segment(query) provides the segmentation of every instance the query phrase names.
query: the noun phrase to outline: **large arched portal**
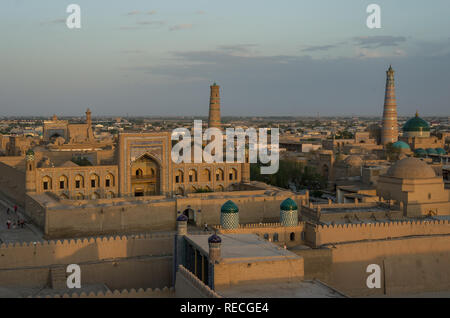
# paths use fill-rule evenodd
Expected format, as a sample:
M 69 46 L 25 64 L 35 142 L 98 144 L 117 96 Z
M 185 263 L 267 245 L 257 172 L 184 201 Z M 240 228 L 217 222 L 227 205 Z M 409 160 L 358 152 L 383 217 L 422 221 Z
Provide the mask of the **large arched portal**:
M 135 196 L 143 196 L 160 195 L 160 168 L 158 164 L 152 157 L 146 154 L 133 161 L 131 165 L 131 178 L 132 194 Z

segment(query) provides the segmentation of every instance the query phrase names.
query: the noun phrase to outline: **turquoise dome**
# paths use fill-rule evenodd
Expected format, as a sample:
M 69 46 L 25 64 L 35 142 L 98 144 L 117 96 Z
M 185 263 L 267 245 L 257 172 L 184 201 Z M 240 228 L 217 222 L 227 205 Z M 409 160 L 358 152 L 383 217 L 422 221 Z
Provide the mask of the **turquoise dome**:
M 295 201 L 294 202 L 291 198 L 287 198 L 281 203 L 280 208 L 282 210 L 286 211 L 290 211 L 297 210 L 298 208 L 298 207 Z
M 406 143 L 402 141 L 398 141 L 392 144 L 393 147 L 399 149 L 405 149 L 410 150 L 410 146 Z
M 447 154 L 445 150 L 442 148 L 437 148 L 435 149 L 438 154 L 441 155 L 445 155 Z
M 418 116 L 418 113 L 416 113 L 416 116 L 408 120 L 403 127 L 403 131 L 406 132 L 428 132 L 430 131 L 430 127 L 428 123 L 424 120 Z
M 426 150 L 425 150 L 422 148 L 418 148 L 416 149 L 415 149 L 414 153 L 417 155 L 425 155 L 427 154 Z
M 438 154 L 436 150 L 433 148 L 427 148 L 426 151 L 428 154 L 434 154 L 432 155 L 437 154 Z
M 238 207 L 233 201 L 229 200 L 222 205 L 221 209 L 221 213 L 237 213 L 239 212 L 239 208 Z

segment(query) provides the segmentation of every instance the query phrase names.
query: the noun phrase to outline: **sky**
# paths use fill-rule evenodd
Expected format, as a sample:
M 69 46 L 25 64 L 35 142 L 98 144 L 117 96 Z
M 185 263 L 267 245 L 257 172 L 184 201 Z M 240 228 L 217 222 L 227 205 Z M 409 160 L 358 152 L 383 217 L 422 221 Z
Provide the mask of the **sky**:
M 282 0 L 278 1 L 256 0 L 126 0 L 1 0 L 0 8 L 0 116 L 31 115 L 50 116 L 54 113 L 63 116 L 83 115 L 88 106 L 95 115 L 122 116 L 208 116 L 209 86 L 214 82 L 221 86 L 221 110 L 223 116 L 343 116 L 381 116 L 384 98 L 385 72 L 391 63 L 395 71 L 399 115 L 413 116 L 417 109 L 421 115 L 450 115 L 450 1 L 382 0 L 365 1 L 359 0 Z M 81 29 L 70 29 L 66 26 L 67 6 L 73 3 L 81 7 Z M 366 24 L 368 4 L 377 3 L 381 9 L 381 29 L 369 29 Z

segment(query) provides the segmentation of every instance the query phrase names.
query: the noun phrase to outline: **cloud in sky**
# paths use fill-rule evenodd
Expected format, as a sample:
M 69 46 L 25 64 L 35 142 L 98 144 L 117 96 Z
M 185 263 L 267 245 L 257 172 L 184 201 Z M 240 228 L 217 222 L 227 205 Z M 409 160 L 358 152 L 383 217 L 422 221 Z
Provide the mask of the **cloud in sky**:
M 358 37 L 354 37 L 353 40 L 356 44 L 363 48 L 374 48 L 392 46 L 397 46 L 401 43 L 406 41 L 406 37 L 402 36 L 362 36 Z
M 385 72 L 391 62 L 396 72 L 400 89 L 399 94 L 399 113 L 404 114 L 413 114 L 416 108 L 421 109 L 426 105 L 428 114 L 449 113 L 446 109 L 448 95 L 445 82 L 450 73 L 450 55 L 432 59 L 426 56 L 408 56 L 405 51 L 398 48 L 388 52 L 363 48 L 357 48 L 359 56 L 347 57 L 314 59 L 308 56 L 277 55 L 273 56 L 250 56 L 238 55 L 234 53 L 258 47 L 254 44 L 219 45 L 215 50 L 183 51 L 171 52 L 171 60 L 161 65 L 141 65 L 133 69 L 150 77 L 157 76 L 170 79 L 186 87 L 206 87 L 210 81 L 215 80 L 228 92 L 224 97 L 227 101 L 223 109 L 226 113 L 235 115 L 266 114 L 313 114 L 317 112 L 332 115 L 342 114 L 381 115 L 384 90 Z M 432 105 L 427 96 L 434 96 Z M 193 104 L 202 102 L 195 97 Z M 443 71 L 436 73 L 435 69 L 441 67 Z M 425 88 L 428 94 L 423 94 Z
M 327 51 L 333 48 L 335 48 L 338 46 L 336 45 L 318 45 L 316 46 L 311 46 L 303 49 L 300 51 L 307 52 L 323 51 Z
M 170 31 L 173 31 L 184 30 L 190 29 L 194 26 L 191 24 L 177 24 L 179 25 L 175 25 L 169 28 Z

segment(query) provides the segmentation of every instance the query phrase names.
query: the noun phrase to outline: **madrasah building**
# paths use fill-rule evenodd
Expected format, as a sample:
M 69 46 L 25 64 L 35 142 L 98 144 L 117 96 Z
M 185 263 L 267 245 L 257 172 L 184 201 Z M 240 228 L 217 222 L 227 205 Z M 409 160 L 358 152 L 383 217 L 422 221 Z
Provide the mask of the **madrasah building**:
M 88 108 L 85 123 L 73 124 L 54 115 L 52 119 L 44 122 L 42 139 L 37 142 L 30 143 L 30 148 L 19 155 L 0 157 L 0 182 L 6 196 L 25 208 L 26 213 L 43 231 L 48 237 L 77 235 L 174 229 L 177 215 L 184 212 L 192 224 L 198 225 L 218 223 L 220 205 L 229 198 L 238 198 L 244 211 L 248 208 L 247 221 L 258 222 L 276 217 L 279 203 L 289 195 L 294 197 L 298 203 L 305 199 L 308 194 L 297 194 L 258 182 L 250 182 L 249 162 L 221 163 L 173 163 L 171 156 L 172 144 L 171 131 L 164 132 L 137 133 L 131 132 L 121 133 L 115 138 L 93 138 L 91 112 Z M 220 109 L 220 87 L 215 82 L 210 88 L 209 127 L 221 128 Z

